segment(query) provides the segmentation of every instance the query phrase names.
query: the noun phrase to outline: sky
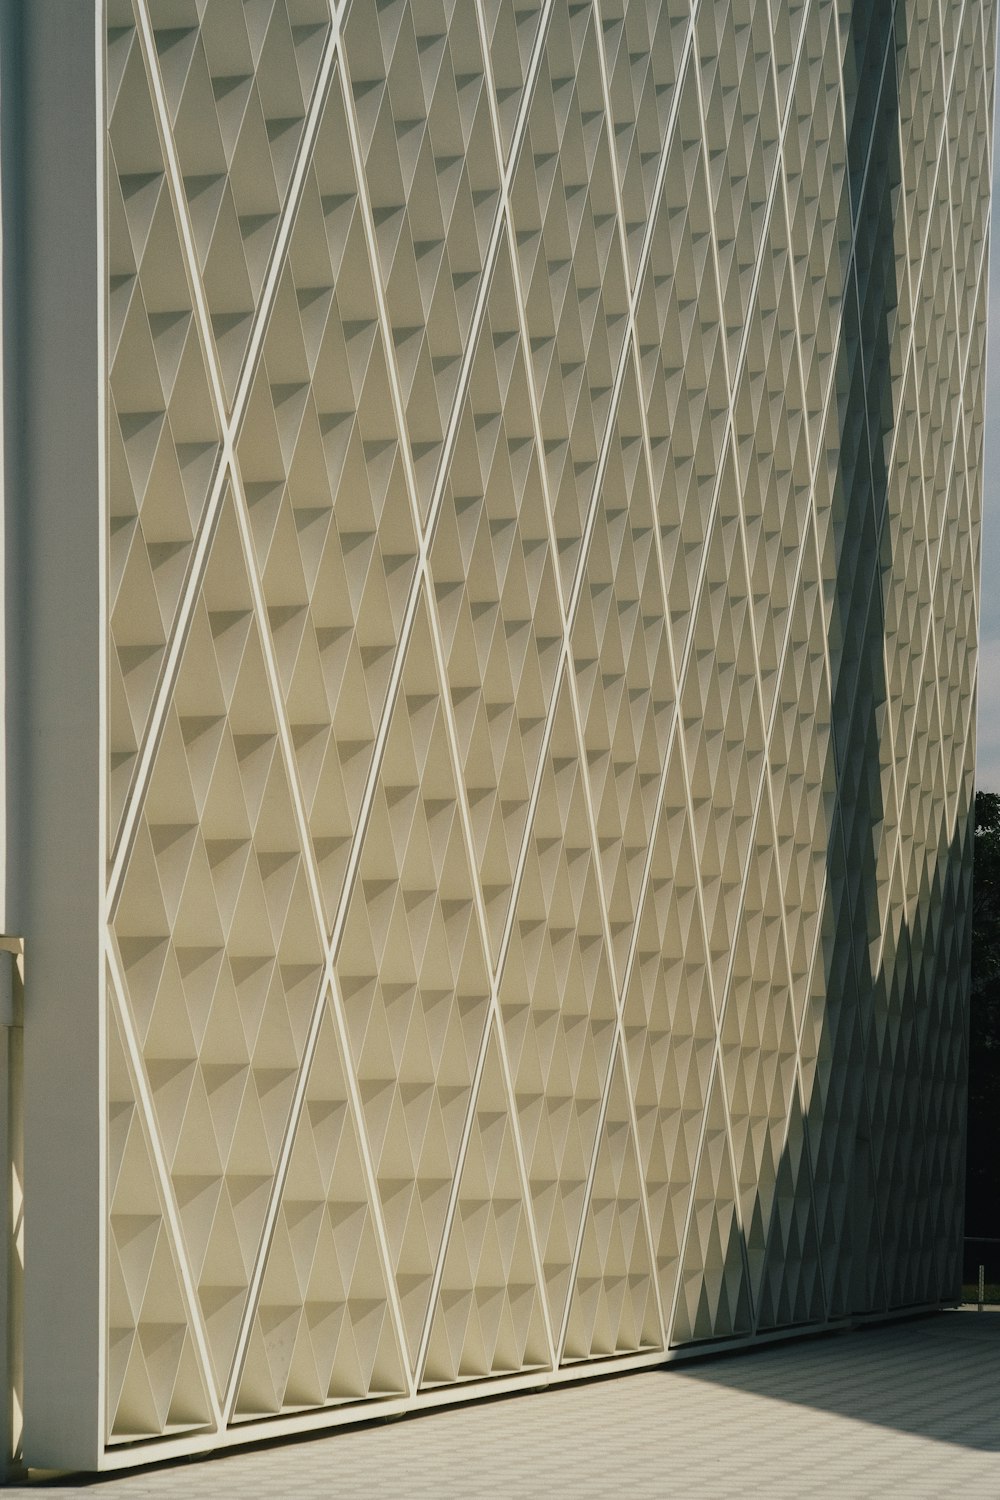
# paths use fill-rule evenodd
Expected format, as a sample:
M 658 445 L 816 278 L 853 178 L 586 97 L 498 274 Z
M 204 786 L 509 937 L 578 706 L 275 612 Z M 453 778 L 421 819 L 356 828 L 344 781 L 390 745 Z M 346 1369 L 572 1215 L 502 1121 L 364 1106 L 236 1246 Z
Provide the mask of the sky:
M 983 506 L 982 568 L 977 756 L 977 788 L 1000 791 L 1000 410 L 1000 131 L 994 130 L 994 164 L 987 362 L 985 475 Z

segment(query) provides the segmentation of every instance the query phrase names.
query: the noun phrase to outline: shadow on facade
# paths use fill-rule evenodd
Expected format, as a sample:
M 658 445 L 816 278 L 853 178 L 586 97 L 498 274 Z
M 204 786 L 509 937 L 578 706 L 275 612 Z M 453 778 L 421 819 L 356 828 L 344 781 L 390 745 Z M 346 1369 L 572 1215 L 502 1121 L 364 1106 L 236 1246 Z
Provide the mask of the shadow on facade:
M 900 74 L 914 78 L 918 59 L 910 59 L 904 7 L 877 0 L 852 6 L 845 61 L 848 157 L 855 251 L 850 268 L 837 378 L 842 440 L 832 523 L 835 559 L 830 640 L 837 792 L 828 853 L 828 914 L 824 934 L 831 1080 L 820 1119 L 807 1100 L 815 1159 L 832 1186 L 821 1238 L 830 1244 L 840 1219 L 849 1253 L 836 1259 L 847 1284 L 825 1286 L 830 1315 L 863 1314 L 925 1306 L 960 1293 L 967 1066 L 967 1001 L 971 878 L 968 859 L 972 780 L 949 753 L 963 726 L 938 721 L 930 700 L 940 668 L 926 634 L 932 603 L 938 518 L 923 515 L 922 475 L 927 485 L 928 510 L 940 508 L 933 421 L 914 432 L 920 393 L 906 384 L 906 359 L 913 321 L 932 288 L 926 281 L 909 297 L 906 262 L 921 264 L 909 241 L 928 221 L 915 213 L 908 229 L 900 156 Z M 929 173 L 928 160 L 914 151 L 908 171 Z M 958 450 L 954 427 L 940 437 L 949 457 Z M 948 493 L 952 505 L 964 504 L 957 477 Z M 930 387 L 949 375 L 945 367 L 928 371 Z M 931 184 L 927 189 L 930 218 L 940 209 Z M 942 739 L 952 780 L 941 770 Z M 947 261 L 927 274 L 951 274 Z M 939 529 L 956 524 L 950 512 Z
M 839 458 L 828 527 L 819 544 L 830 611 L 833 764 L 829 775 L 827 887 L 812 1005 L 821 1010 L 813 1086 L 803 1103 L 813 1173 L 816 1249 L 807 1245 L 812 1229 L 797 1236 L 796 1255 L 815 1258 L 828 1319 L 840 1322 L 931 1308 L 960 1297 L 966 1091 L 970 777 L 966 766 L 959 786 L 937 771 L 942 739 L 954 774 L 951 742 L 963 729 L 922 711 L 921 694 L 936 694 L 937 661 L 928 675 L 921 661 L 933 588 L 936 531 L 922 519 L 929 418 L 922 447 L 915 429 L 918 394 L 904 387 L 911 322 L 907 268 L 910 252 L 900 156 L 898 63 L 908 52 L 903 7 L 874 0 L 853 5 L 845 52 L 849 192 L 854 251 L 844 262 L 844 314 L 834 380 L 838 421 L 826 433 Z M 913 1341 L 887 1335 L 878 1348 L 885 1365 L 885 1400 L 861 1404 L 850 1383 L 838 1382 L 833 1344 L 792 1357 L 710 1361 L 689 1372 L 697 1378 L 944 1439 L 949 1436 L 932 1411 L 907 1412 L 905 1393 Z M 990 1357 L 981 1337 L 963 1343 L 945 1378 L 976 1387 Z M 765 1314 L 747 1243 L 742 1253 L 759 1331 L 793 1329 L 812 1319 Z M 778 1166 L 774 1222 L 794 1211 L 777 1200 L 799 1169 L 784 1159 Z M 972 1447 L 1000 1447 L 1000 1433 L 970 1436 Z M 765 1267 L 779 1258 L 770 1242 Z M 928 186 L 929 215 L 939 206 Z M 815 1373 L 803 1382 L 803 1358 Z M 931 367 L 930 382 L 948 377 Z M 913 170 L 931 171 L 923 156 Z
M 826 898 L 819 961 L 824 1000 L 814 1087 L 803 1103 L 814 1179 L 812 1249 L 800 1242 L 800 1259 L 812 1258 L 822 1301 L 832 1321 L 930 1306 L 959 1291 L 965 1099 L 964 971 L 970 890 L 965 862 L 971 789 L 965 787 L 950 827 L 941 806 L 910 820 L 938 850 L 905 919 L 884 853 L 896 838 L 887 708 L 885 599 L 895 590 L 901 560 L 894 557 L 893 504 L 921 504 L 918 456 L 908 488 L 894 487 L 888 464 L 893 435 L 907 419 L 901 394 L 910 312 L 904 287 L 906 230 L 898 131 L 900 108 L 896 59 L 907 47 L 902 10 L 890 0 L 854 0 L 845 58 L 850 210 L 855 250 L 844 263 L 844 315 L 834 377 L 839 421 L 831 432 L 840 461 L 824 555 L 831 608 L 832 756 Z M 954 1438 L 926 1412 L 907 1414 L 904 1392 L 914 1344 L 883 1344 L 885 1401 L 859 1403 L 849 1386 L 837 1385 L 837 1344 L 778 1359 L 765 1351 L 751 1359 L 712 1361 L 685 1372 L 694 1378 L 977 1447 L 1000 1448 L 1000 1434 Z M 957 1380 L 980 1384 L 985 1362 L 979 1338 L 951 1366 Z M 778 1315 L 760 1325 L 792 1331 L 796 1324 Z M 781 1162 L 775 1180 L 798 1178 L 799 1170 Z M 749 1249 L 742 1246 L 745 1284 L 752 1286 Z M 816 1380 L 803 1380 L 803 1361 L 816 1363 Z M 30 773 L 30 756 L 8 788 Z

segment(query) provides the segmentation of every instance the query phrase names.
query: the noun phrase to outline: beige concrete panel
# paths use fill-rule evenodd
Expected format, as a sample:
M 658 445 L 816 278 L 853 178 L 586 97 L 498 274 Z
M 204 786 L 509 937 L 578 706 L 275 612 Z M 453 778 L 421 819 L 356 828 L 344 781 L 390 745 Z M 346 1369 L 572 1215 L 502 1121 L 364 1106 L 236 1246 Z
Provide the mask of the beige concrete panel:
M 570 1292 L 570 1271 L 584 1210 L 586 1185 L 610 1070 L 616 1008 L 610 956 L 605 946 L 595 853 L 591 845 L 567 687 L 563 679 L 535 814 L 529 837 L 527 859 L 514 909 L 512 933 L 499 986 L 499 1000 L 516 1098 L 535 1223 L 553 1326 L 559 1327 Z
M 306 176 L 237 443 L 238 459 L 281 689 L 291 734 L 328 928 L 333 928 L 381 721 L 417 564 L 417 545 L 392 409 L 386 353 L 378 328 L 378 310 L 350 157 L 344 148 L 346 125 L 336 78 L 324 103 L 312 164 Z
M 148 7 L 168 124 L 177 156 L 226 397 L 232 402 L 250 340 L 252 322 L 264 286 L 282 212 L 291 184 L 294 163 L 330 26 L 326 0 L 293 0 L 279 6 L 247 9 L 225 3 L 207 9 L 193 0 L 152 0 Z
M 417 1354 L 466 1122 L 490 996 L 489 974 L 474 914 L 467 854 L 461 835 L 455 782 L 448 749 L 425 609 L 421 607 L 409 647 L 336 960 L 336 972 L 381 1200 L 392 1267 L 397 1281 L 411 1359 Z
M 642 1188 L 636 1145 L 632 1132 L 620 1057 L 614 1064 L 609 1101 L 596 1160 L 596 1168 L 584 1224 L 581 1252 L 569 1308 L 566 1338 L 562 1355 L 563 1363 L 601 1358 L 663 1347 L 653 1284 L 653 1265 L 640 1206 Z
M 232 502 L 227 500 L 222 511 L 114 917 L 114 933 L 132 1024 L 135 1028 L 220 1390 L 226 1383 L 322 969 L 323 951 L 305 889 L 302 859 Z
M 105 1278 L 73 1304 L 100 1354 L 72 1391 L 73 1454 L 104 1467 L 405 1410 L 764 1335 L 938 1303 L 956 1290 L 983 421 L 993 7 L 909 0 L 884 8 L 841 0 L 398 0 L 108 1 L 102 130 L 108 518 L 76 515 L 108 574 L 92 673 L 107 797 L 108 1043 L 75 1092 L 100 1124 L 98 1245 Z
M 237 1422 L 342 1403 L 397 1396 L 406 1390 L 403 1356 L 394 1335 L 384 1266 L 378 1243 L 331 1009 L 326 1005 L 274 1229 L 233 1415 Z
M 181 1288 L 181 1283 L 140 1110 L 116 1020 L 109 1027 L 109 1075 L 108 1187 L 109 1191 L 107 1409 L 108 1441 L 115 1444 L 212 1426 L 212 1412 Z
M 539 456 L 535 442 L 514 285 L 506 247 L 500 249 L 429 559 L 469 807 L 475 853 L 495 966 L 510 904 L 558 672 L 563 632 L 548 532 Z
M 547 1368 L 549 1363 L 542 1308 L 543 1292 L 536 1277 L 530 1243 L 529 1212 L 518 1171 L 514 1140 L 515 1124 L 504 1085 L 496 1032 L 491 1032 L 458 1192 L 456 1213 L 448 1243 L 421 1381 L 424 1387 Z
M 687 1232 L 670 1335 L 672 1344 L 724 1337 L 747 1331 L 752 1324 L 746 1266 L 736 1205 L 736 1190 L 726 1124 L 725 1105 L 720 1081 L 717 1077 L 710 1092 L 699 1165 L 694 1179 Z

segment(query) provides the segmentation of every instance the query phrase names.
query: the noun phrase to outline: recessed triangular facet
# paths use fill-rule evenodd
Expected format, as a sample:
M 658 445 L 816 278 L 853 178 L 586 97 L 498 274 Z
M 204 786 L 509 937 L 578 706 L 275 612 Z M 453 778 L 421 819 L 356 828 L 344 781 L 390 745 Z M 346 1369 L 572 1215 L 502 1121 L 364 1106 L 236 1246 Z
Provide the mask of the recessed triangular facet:
M 662 1338 L 642 1196 L 640 1172 L 631 1122 L 623 1066 L 619 1055 L 613 1069 L 608 1106 L 600 1140 L 573 1293 L 570 1301 L 566 1336 L 562 1356 L 563 1363 L 662 1348 Z
M 297 0 L 292 4 L 245 5 L 240 12 L 206 12 L 203 6 L 151 7 L 156 52 L 197 252 L 197 264 L 214 332 L 220 371 L 229 402 L 235 395 L 282 214 L 287 204 L 292 171 L 319 74 L 319 65 L 331 22 L 325 0 Z M 186 11 L 187 25 L 177 26 L 177 18 Z
M 220 1390 L 225 1388 L 321 971 L 322 948 L 309 903 L 296 822 L 282 759 L 236 519 L 228 496 L 220 516 L 125 874 L 114 923 L 128 999 L 137 1027 L 195 1282 Z
M 336 964 L 355 1068 L 411 1357 L 415 1357 L 420 1339 L 487 1014 L 489 978 L 470 893 L 471 874 L 461 833 L 455 784 L 425 608 L 421 603 L 400 681 Z
M 115 50 L 121 73 L 109 118 L 108 265 L 113 304 L 109 362 L 108 501 L 110 522 L 109 783 L 109 837 L 114 842 L 150 713 L 166 643 L 171 634 L 188 567 L 193 542 L 206 504 L 221 439 L 194 317 L 178 226 L 167 187 L 151 92 L 135 28 L 129 24 L 116 35 Z
M 167 1225 L 153 1167 L 145 1127 L 129 1071 L 117 1021 L 112 1013 L 109 1028 L 108 1085 L 108 1147 L 109 1223 L 107 1272 L 108 1326 L 107 1405 L 108 1442 L 121 1443 L 152 1435 L 165 1435 L 211 1426 L 212 1413 L 179 1279 L 175 1248 Z
M 326 1005 L 267 1258 L 235 1407 L 238 1420 L 405 1392 L 407 1384 L 402 1355 L 395 1338 L 384 1268 L 379 1251 L 332 1013 Z
M 717 1076 L 709 1101 L 700 1161 L 695 1181 L 670 1340 L 671 1346 L 701 1340 L 729 1337 L 750 1331 L 751 1315 L 744 1247 L 738 1213 L 721 1083 Z
M 495 1035 L 491 1036 L 474 1111 L 472 1129 L 463 1167 L 437 1300 L 432 1314 L 428 1349 L 421 1380 L 423 1387 L 547 1367 L 549 1362 L 542 1299 L 530 1243 L 529 1214 L 518 1169 L 513 1123 Z
M 568 688 L 564 679 L 542 775 L 542 789 L 530 833 L 526 867 L 514 905 L 511 932 L 498 994 L 519 1114 L 519 1123 L 552 1324 L 559 1328 L 570 1291 L 570 1270 L 583 1213 L 587 1177 L 596 1142 L 600 1105 L 607 1082 L 614 1036 L 615 998 L 611 967 L 603 933 L 596 861 L 590 837 Z

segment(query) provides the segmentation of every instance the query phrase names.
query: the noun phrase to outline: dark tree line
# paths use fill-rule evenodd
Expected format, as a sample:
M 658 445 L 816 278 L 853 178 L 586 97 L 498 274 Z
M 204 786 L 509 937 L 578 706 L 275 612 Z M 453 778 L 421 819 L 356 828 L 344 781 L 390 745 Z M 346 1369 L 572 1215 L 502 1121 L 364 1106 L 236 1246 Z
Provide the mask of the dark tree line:
M 975 802 L 974 872 L 972 930 L 968 1137 L 966 1191 L 966 1235 L 1000 1238 L 1000 793 L 977 792 Z

